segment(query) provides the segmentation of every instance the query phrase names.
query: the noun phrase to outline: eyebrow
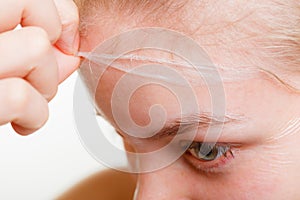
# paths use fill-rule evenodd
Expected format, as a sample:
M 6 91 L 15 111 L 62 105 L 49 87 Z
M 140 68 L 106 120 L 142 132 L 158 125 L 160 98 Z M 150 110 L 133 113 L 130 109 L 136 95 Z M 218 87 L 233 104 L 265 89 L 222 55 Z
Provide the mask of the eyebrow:
M 215 117 L 211 115 L 208 113 L 202 113 L 200 114 L 195 114 L 179 117 L 181 118 L 176 118 L 168 121 L 162 129 L 158 131 L 155 135 L 147 139 L 154 140 L 156 140 L 167 137 L 175 136 L 178 134 L 183 134 L 189 132 L 188 130 L 192 128 L 194 129 L 197 128 L 207 128 L 210 126 L 218 126 L 227 124 L 238 123 L 244 120 L 246 118 L 240 115 L 232 115 L 228 114 L 222 117 Z

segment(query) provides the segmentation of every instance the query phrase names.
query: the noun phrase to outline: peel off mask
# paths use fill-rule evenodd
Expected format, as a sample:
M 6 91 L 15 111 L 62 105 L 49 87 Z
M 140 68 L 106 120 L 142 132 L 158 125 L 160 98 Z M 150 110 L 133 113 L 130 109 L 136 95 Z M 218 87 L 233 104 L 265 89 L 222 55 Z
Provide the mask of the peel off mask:
M 153 105 L 148 109 L 149 122 L 144 125 L 136 122 L 130 109 L 130 103 L 133 96 L 142 88 L 149 85 L 154 85 L 169 91 L 176 100 L 179 116 L 183 117 L 193 113 L 204 113 L 199 107 L 197 98 L 193 87 L 197 86 L 206 87 L 209 92 L 211 110 L 207 111 L 218 124 L 218 126 L 208 127 L 203 141 L 217 142 L 227 118 L 225 110 L 225 94 L 223 86 L 223 82 L 239 80 L 250 77 L 258 72 L 251 68 L 241 71 L 231 68 L 215 66 L 202 48 L 192 39 L 177 32 L 160 28 L 144 28 L 123 33 L 103 42 L 90 52 L 79 52 L 78 56 L 84 58 L 80 68 L 80 74 L 88 89 L 89 94 L 98 112 L 106 118 L 102 109 L 111 109 L 111 122 L 117 130 L 132 137 L 146 140 L 155 137 L 157 133 L 164 129 L 168 123 L 168 108 L 159 103 Z M 100 161 L 111 168 L 134 173 L 149 172 L 160 169 L 176 161 L 186 150 L 185 148 L 177 148 L 182 137 L 180 133 L 185 132 L 183 140 L 192 142 L 197 132 L 197 126 L 187 128 L 183 122 L 178 128 L 175 135 L 170 142 L 148 151 L 140 153 L 124 151 L 110 143 L 99 128 L 89 129 L 81 139 L 90 153 Z M 108 95 L 100 92 L 99 87 L 106 87 L 112 90 L 108 105 L 100 107 L 98 97 Z M 100 85 L 105 78 L 107 71 L 113 71 L 121 74 L 116 76 L 112 73 L 110 78 L 115 79 L 113 85 Z M 129 160 L 131 164 L 116 162 L 115 160 Z M 201 152 L 205 153 L 205 148 Z

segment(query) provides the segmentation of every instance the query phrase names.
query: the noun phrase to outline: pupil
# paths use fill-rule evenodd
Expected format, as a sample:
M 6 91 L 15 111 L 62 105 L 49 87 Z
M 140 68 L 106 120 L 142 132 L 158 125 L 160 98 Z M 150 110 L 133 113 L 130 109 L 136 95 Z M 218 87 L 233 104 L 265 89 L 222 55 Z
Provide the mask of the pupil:
M 215 147 L 211 147 L 208 145 L 203 145 L 198 147 L 200 148 L 199 151 L 200 157 L 205 160 L 214 160 L 217 154 L 217 149 Z
M 207 153 L 206 157 L 212 157 L 210 156 L 214 153 L 213 152 L 211 149 L 208 154 Z

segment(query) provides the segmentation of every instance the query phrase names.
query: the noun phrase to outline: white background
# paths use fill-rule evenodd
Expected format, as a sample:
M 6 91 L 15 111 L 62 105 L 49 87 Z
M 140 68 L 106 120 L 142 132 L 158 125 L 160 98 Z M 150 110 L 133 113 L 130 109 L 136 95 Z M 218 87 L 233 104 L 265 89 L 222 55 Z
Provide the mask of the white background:
M 75 81 L 78 75 L 75 72 L 68 80 L 61 84 L 57 96 L 50 102 L 50 118 L 46 125 L 40 130 L 31 136 L 23 137 L 16 134 L 9 125 L 0 127 L 0 200 L 42 200 L 53 199 L 76 183 L 88 176 L 105 168 L 90 156 L 81 144 L 79 137 L 76 132 L 76 129 L 73 117 L 73 94 Z

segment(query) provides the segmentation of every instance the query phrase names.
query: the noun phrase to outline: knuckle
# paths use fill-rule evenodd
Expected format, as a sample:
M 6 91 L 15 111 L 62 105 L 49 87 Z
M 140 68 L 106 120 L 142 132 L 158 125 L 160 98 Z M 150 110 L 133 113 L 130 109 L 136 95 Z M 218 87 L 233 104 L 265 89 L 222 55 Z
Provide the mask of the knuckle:
M 11 122 L 12 126 L 15 131 L 21 135 L 25 136 L 33 133 L 42 128 L 46 123 L 48 119 L 49 115 L 49 110 L 48 106 L 44 106 L 41 112 L 43 115 L 39 117 L 39 120 L 35 121 L 35 123 L 28 127 L 24 127 L 15 123 L 16 122 Z
M 48 35 L 46 31 L 42 28 L 35 26 L 31 26 L 33 27 L 29 27 L 27 28 L 28 30 L 31 34 L 36 36 L 37 37 L 42 37 L 43 39 L 46 38 L 48 39 Z
M 53 32 L 50 39 L 51 39 L 52 42 L 56 42 L 60 37 L 62 32 L 62 26 L 60 23 L 54 30 L 53 28 Z
M 32 128 L 33 130 L 37 130 L 41 128 L 45 125 L 48 120 L 49 116 L 49 109 L 46 103 L 45 106 L 44 105 L 41 111 L 40 109 L 40 117 L 38 122 L 37 120 L 33 127 Z
M 34 57 L 43 55 L 48 52 L 51 48 L 51 44 L 48 38 L 48 34 L 47 33 L 44 29 L 37 27 L 31 27 L 29 31 L 30 32 L 27 37 L 28 47 L 30 48 L 30 52 Z
M 58 90 L 58 86 L 54 86 L 56 87 L 51 88 L 51 92 L 50 90 L 49 93 L 43 95 L 45 99 L 48 99 L 46 100 L 51 101 L 56 95 Z
M 8 97 L 8 101 L 10 105 L 14 105 L 12 107 L 12 112 L 17 113 L 19 113 L 23 111 L 30 102 L 30 89 L 27 82 L 21 79 L 20 79 L 14 78 L 16 79 L 11 79 L 9 84 L 8 85 L 8 93 L 9 93 Z

